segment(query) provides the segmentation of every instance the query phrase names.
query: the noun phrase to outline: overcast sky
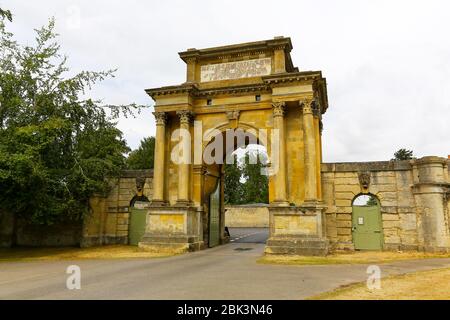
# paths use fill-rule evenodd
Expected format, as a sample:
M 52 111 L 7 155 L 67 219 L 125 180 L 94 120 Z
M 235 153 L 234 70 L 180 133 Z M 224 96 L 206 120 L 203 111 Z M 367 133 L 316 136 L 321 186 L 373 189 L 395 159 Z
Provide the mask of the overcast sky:
M 0 7 L 11 10 L 15 19 L 9 26 L 21 43 L 32 43 L 34 35 L 33 29 L 45 24 L 49 17 L 55 16 L 63 52 L 69 56 L 69 65 L 74 71 L 118 68 L 115 78 L 99 84 L 92 92 L 92 96 L 114 104 L 135 102 L 149 105 L 153 102 L 144 92 L 145 88 L 179 84 L 185 81 L 185 64 L 176 54 L 188 48 L 201 48 L 268 39 L 281 35 L 291 37 L 294 49 L 291 54 L 295 65 L 302 70 L 322 70 L 328 84 L 329 109 L 324 116 L 323 149 L 325 162 L 351 161 L 389 160 L 397 149 L 404 147 L 413 150 L 416 156 L 435 155 L 447 157 L 450 151 L 450 1 L 364 1 L 360 0 L 350 1 L 250 1 L 188 0 L 180 1 L 100 1 L 0 0 Z M 131 147 L 137 147 L 141 138 L 154 134 L 155 127 L 151 109 L 134 118 L 121 120 L 119 125 Z

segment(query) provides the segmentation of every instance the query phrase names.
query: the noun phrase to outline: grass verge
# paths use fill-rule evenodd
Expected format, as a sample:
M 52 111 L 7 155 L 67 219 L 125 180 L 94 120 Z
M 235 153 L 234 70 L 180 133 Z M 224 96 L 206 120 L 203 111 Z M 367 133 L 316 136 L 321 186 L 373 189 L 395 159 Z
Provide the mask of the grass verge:
M 36 261 L 74 260 L 87 259 L 103 259 L 136 258 L 152 258 L 172 256 L 174 254 L 164 253 L 158 253 L 146 251 L 136 246 L 118 245 L 108 245 L 106 246 L 102 246 L 85 248 L 69 247 L 32 248 L 22 248 L 0 249 L 0 262 Z
M 301 265 L 316 265 L 339 264 L 367 264 L 378 263 L 376 264 L 405 260 L 410 260 L 432 258 L 450 258 L 450 253 L 436 253 L 414 252 L 388 252 L 367 251 L 363 252 L 337 253 L 329 255 L 325 257 L 315 256 L 302 256 L 268 255 L 262 257 L 256 262 L 263 264 Z
M 364 282 L 343 287 L 332 291 L 308 298 L 312 300 L 450 300 L 450 268 L 444 269 L 437 269 L 429 271 L 424 271 L 393 276 L 381 279 L 381 288 L 377 289 L 369 290 Z

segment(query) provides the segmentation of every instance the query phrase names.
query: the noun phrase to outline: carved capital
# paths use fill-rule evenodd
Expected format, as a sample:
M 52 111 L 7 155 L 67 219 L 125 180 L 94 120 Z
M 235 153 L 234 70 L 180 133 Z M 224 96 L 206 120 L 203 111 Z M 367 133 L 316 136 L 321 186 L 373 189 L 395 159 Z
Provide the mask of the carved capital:
M 167 122 L 167 114 L 164 112 L 153 112 L 154 118 L 155 116 L 156 124 L 157 125 L 165 125 Z
M 232 111 L 227 111 L 226 114 L 229 121 L 233 120 L 237 120 L 239 119 L 240 111 L 238 110 L 234 110 Z
M 274 102 L 273 104 L 272 102 L 273 112 L 273 116 L 276 117 L 283 117 L 285 113 L 285 109 L 286 103 L 284 102 Z
M 180 110 L 182 111 L 177 111 L 176 114 L 178 115 L 181 124 L 188 124 L 192 121 L 194 114 L 192 111 L 188 110 Z
M 191 57 L 187 57 L 185 60 L 187 64 L 193 64 L 197 62 L 197 57 L 193 56 Z
M 314 99 L 310 98 L 307 98 L 300 101 L 299 102 L 300 107 L 301 107 L 304 114 L 311 114 L 313 113 L 314 105 Z

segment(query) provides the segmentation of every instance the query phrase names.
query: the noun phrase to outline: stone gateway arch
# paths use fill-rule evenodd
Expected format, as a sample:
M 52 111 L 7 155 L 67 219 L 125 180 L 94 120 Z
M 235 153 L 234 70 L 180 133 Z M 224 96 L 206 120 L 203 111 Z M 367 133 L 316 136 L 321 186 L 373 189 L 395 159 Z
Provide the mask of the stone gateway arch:
M 146 229 L 139 245 L 149 250 L 180 252 L 197 250 L 212 246 L 214 241 L 225 244 L 228 240 L 224 230 L 224 191 L 223 160 L 236 148 L 254 141 L 265 146 L 269 157 L 269 198 L 270 232 L 265 251 L 268 254 L 326 255 L 330 249 L 354 249 L 352 233 L 363 219 L 352 219 L 352 202 L 359 193 L 377 196 L 382 227 L 382 248 L 430 248 L 448 250 L 450 243 L 448 217 L 448 196 L 449 192 L 448 161 L 434 156 L 408 162 L 387 162 L 352 164 L 322 164 L 322 116 L 327 110 L 328 104 L 326 80 L 320 71 L 301 71 L 293 65 L 290 54 L 292 47 L 290 38 L 278 37 L 270 40 L 204 49 L 189 49 L 178 54 L 187 65 L 186 82 L 179 85 L 145 90 L 155 102 L 156 136 L 153 181 L 153 196 L 148 212 Z

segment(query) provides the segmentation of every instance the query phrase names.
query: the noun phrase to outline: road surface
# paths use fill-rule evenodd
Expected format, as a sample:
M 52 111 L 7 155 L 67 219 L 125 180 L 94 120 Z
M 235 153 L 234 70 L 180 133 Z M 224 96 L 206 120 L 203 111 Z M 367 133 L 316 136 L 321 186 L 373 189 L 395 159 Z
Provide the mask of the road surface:
M 331 290 L 341 285 L 367 280 L 367 265 L 282 266 L 257 264 L 256 260 L 263 254 L 264 244 L 246 242 L 252 239 L 260 241 L 265 231 L 259 230 L 248 232 L 242 229 L 240 234 L 234 230 L 234 239 L 244 235 L 253 234 L 224 245 L 193 253 L 167 258 L 143 259 L 85 260 L 73 261 L 19 262 L 0 263 L 0 299 L 302 299 L 322 292 Z M 450 266 L 450 259 L 426 259 L 428 260 L 406 261 L 380 265 L 383 276 L 388 275 Z M 69 265 L 78 265 L 81 270 L 81 290 L 69 290 L 66 286 L 67 277 L 66 270 Z

